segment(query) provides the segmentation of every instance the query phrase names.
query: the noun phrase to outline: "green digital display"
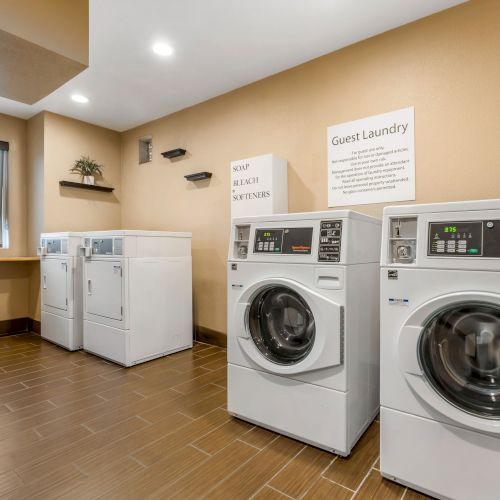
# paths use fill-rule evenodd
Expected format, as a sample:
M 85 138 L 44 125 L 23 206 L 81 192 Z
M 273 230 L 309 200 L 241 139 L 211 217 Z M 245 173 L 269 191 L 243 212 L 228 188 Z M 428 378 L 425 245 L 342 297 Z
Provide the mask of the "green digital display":
M 265 237 L 271 237 L 271 232 L 264 232 L 263 235 Z
M 455 226 L 445 226 L 444 228 L 444 232 L 447 233 L 456 233 L 457 231 L 457 227 Z

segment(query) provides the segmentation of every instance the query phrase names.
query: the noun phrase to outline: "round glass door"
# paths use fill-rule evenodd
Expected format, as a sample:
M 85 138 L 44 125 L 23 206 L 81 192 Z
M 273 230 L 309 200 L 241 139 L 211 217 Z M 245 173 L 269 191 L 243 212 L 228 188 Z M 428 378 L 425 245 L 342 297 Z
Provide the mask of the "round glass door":
M 418 350 L 420 365 L 427 379 L 438 393 L 449 402 L 460 409 L 478 416 L 495 419 L 500 418 L 500 307 L 491 303 L 468 302 L 445 307 L 429 318 L 426 322 L 419 340 Z
M 254 298 L 250 306 L 248 317 L 248 328 L 254 342 L 261 353 L 268 359 L 276 364 L 287 365 L 296 364 L 305 358 L 313 347 L 315 336 L 315 323 L 313 314 L 305 300 L 291 288 L 282 285 L 263 289 Z

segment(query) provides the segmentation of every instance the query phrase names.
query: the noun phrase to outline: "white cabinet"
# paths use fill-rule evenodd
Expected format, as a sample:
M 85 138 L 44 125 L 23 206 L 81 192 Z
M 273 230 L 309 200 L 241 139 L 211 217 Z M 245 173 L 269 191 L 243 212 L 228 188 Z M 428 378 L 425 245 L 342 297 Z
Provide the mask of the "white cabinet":
M 86 313 L 114 320 L 121 321 L 123 314 L 123 267 L 121 261 L 117 260 L 90 260 L 85 262 L 86 292 Z
M 42 282 L 42 305 L 64 311 L 68 310 L 68 290 L 69 286 L 68 279 L 68 258 L 51 258 L 49 259 L 44 259 L 41 264 Z
M 231 186 L 230 190 L 231 202 L 231 218 L 246 216 L 264 215 L 288 212 L 288 187 L 287 160 L 280 158 L 273 154 L 264 155 L 231 162 Z

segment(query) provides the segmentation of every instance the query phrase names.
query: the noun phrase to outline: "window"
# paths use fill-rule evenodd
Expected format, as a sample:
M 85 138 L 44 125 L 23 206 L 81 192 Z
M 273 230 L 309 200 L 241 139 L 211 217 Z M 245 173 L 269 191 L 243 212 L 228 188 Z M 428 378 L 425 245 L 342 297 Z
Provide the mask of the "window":
M 0 248 L 8 248 L 9 244 L 8 229 L 8 162 L 9 144 L 8 142 L 0 141 Z

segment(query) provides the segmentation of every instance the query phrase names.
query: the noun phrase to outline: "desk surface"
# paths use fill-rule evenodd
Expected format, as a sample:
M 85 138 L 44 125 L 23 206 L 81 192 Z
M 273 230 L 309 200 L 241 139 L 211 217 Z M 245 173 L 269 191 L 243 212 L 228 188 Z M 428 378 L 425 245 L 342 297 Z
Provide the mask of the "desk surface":
M 39 257 L 35 256 L 31 257 L 0 257 L 0 262 L 33 262 L 38 261 L 41 259 Z

